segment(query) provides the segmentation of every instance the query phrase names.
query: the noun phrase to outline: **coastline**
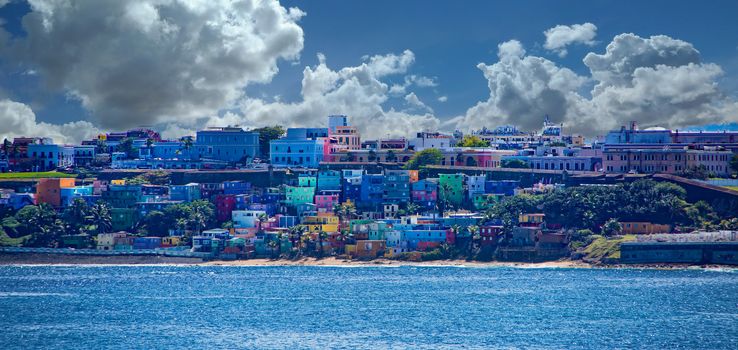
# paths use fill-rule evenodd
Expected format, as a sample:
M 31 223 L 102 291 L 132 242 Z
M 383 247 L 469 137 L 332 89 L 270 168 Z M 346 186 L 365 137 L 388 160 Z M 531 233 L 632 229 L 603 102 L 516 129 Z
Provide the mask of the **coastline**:
M 528 269 L 547 268 L 606 269 L 656 269 L 665 270 L 682 269 L 733 270 L 738 272 L 738 267 L 726 265 L 651 264 L 647 265 L 602 264 L 589 263 L 581 260 L 572 260 L 566 259 L 542 262 L 514 262 L 496 261 L 484 262 L 459 259 L 455 260 L 441 260 L 417 262 L 385 259 L 365 260 L 352 260 L 343 258 L 329 257 L 320 259 L 312 258 L 304 258 L 293 260 L 260 258 L 256 259 L 225 261 L 204 261 L 194 258 L 189 258 L 154 256 L 76 256 L 56 254 L 19 253 L 0 253 L 0 266 L 31 266 L 35 265 L 44 266 L 126 266 L 145 265 L 216 266 L 251 267 L 286 266 L 358 267 L 460 267 L 483 268 L 524 268 Z

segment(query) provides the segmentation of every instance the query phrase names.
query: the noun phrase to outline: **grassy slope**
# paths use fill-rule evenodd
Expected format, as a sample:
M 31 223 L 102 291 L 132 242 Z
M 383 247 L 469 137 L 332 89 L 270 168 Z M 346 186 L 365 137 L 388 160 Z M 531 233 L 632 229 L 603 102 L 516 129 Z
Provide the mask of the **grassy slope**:
M 20 246 L 22 243 L 27 237 L 12 238 L 8 236 L 6 232 L 0 230 L 0 246 Z
M 620 259 L 620 243 L 629 241 L 633 241 L 637 238 L 633 235 L 625 235 L 624 237 L 609 239 L 602 237 L 596 239 L 588 246 L 584 250 L 585 256 L 585 260 L 599 261 L 605 258 L 610 259 Z
M 70 174 L 57 172 L 53 171 L 47 172 L 26 172 L 4 173 L 0 173 L 0 179 L 23 179 L 46 178 L 72 178 L 77 176 L 74 174 Z

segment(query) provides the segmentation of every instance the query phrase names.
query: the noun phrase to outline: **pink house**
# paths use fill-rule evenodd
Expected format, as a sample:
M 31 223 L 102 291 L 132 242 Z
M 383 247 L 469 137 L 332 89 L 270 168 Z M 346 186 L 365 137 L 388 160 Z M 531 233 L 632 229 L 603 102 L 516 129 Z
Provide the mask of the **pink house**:
M 328 193 L 326 194 L 315 194 L 314 198 L 315 203 L 317 211 L 330 212 L 333 210 L 334 205 L 339 204 L 339 193 Z

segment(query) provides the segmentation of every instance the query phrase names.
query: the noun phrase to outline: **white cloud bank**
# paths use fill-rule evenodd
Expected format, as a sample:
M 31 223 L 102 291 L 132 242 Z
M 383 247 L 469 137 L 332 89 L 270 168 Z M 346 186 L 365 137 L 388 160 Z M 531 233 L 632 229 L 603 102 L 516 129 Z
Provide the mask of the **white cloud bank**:
M 277 64 L 279 59 L 297 60 L 303 47 L 303 30 L 296 22 L 305 14 L 297 8 L 286 9 L 275 0 L 247 1 L 209 0 L 205 1 L 163 0 L 122 1 L 118 0 L 29 0 L 32 11 L 23 18 L 23 24 L 28 36 L 12 39 L 8 52 L 11 57 L 37 71 L 49 87 L 66 92 L 79 99 L 101 127 L 120 128 L 177 121 L 191 121 L 229 107 L 242 97 L 244 87 L 253 82 L 269 82 L 278 71 Z
M 28 136 L 49 137 L 53 138 L 56 143 L 72 143 L 84 139 L 88 139 L 98 134 L 99 130 L 90 123 L 86 121 L 77 121 L 59 125 L 41 122 L 37 122 L 35 114 L 27 105 L 9 100 L 5 99 L 0 100 L 0 140 L 6 138 L 11 141 L 15 137 L 24 137 Z
M 585 24 L 563 25 L 558 25 L 545 31 L 544 33 L 546 40 L 544 44 L 544 48 L 558 53 L 560 57 L 565 57 L 568 53 L 566 47 L 576 43 L 592 46 L 596 43 L 594 39 L 596 35 L 597 27 L 591 23 L 583 23 Z
M 76 96 L 94 117 L 96 127 L 119 129 L 144 125 L 166 125 L 165 135 L 174 136 L 209 125 L 237 124 L 246 127 L 281 124 L 288 127 L 324 125 L 327 114 L 347 114 L 367 139 L 389 135 L 412 135 L 414 131 L 457 128 L 462 130 L 511 123 L 526 129 L 538 129 L 544 114 L 567 125 L 567 130 L 593 136 L 635 119 L 643 124 L 676 127 L 736 121 L 737 103 L 721 93 L 717 82 L 723 71 L 717 65 L 701 61 L 700 53 L 689 43 L 662 35 L 644 38 L 629 33 L 616 36 L 603 53 L 589 53 L 583 60 L 590 74 L 581 75 L 548 59 L 527 54 L 522 43 L 512 40 L 498 45 L 498 62 L 478 65 L 488 83 L 489 97 L 449 120 L 441 121 L 410 88 L 437 88 L 436 79 L 410 73 L 415 57 L 413 52 L 367 56 L 355 66 L 331 68 L 322 54 L 317 65 L 304 68 L 299 101 L 287 102 L 244 95 L 244 89 L 248 84 L 269 82 L 277 74 L 279 61 L 297 62 L 303 47 L 303 32 L 297 21 L 305 14 L 298 9 L 282 7 L 276 0 L 248 1 L 225 1 L 145 0 L 134 2 L 111 0 L 30 0 L 31 11 L 22 21 L 28 36 L 12 38 L 0 30 L 3 59 L 35 72 L 51 89 Z M 37 122 L 29 107 L 7 100 L 2 102 L 0 118 L 4 135 L 46 135 L 73 142 L 98 132 L 88 121 L 59 125 Z M 597 27 L 590 23 L 568 26 L 557 26 L 546 31 L 546 48 L 564 55 L 569 44 L 593 45 Z M 397 110 L 386 105 L 394 98 L 412 108 Z M 433 102 L 447 102 L 445 94 Z M 402 83 L 390 84 L 400 76 Z
M 478 64 L 487 79 L 490 95 L 488 100 L 480 102 L 468 110 L 465 115 L 455 119 L 457 128 L 466 129 L 503 124 L 515 124 L 527 129 L 535 129 L 539 127 L 544 114 L 549 114 L 554 121 L 565 123 L 568 130 L 593 136 L 636 119 L 643 125 L 657 125 L 669 127 L 682 127 L 713 123 L 738 121 L 738 104 L 721 93 L 716 80 L 723 74 L 721 68 L 714 64 L 701 62 L 700 54 L 691 44 L 665 36 L 643 38 L 633 34 L 620 34 L 613 39 L 603 54 L 590 53 L 583 59 L 592 76 L 581 76 L 544 58 L 527 55 L 519 41 L 509 41 L 499 45 L 499 61 L 490 65 Z M 589 98 L 581 93 L 588 82 L 595 83 Z

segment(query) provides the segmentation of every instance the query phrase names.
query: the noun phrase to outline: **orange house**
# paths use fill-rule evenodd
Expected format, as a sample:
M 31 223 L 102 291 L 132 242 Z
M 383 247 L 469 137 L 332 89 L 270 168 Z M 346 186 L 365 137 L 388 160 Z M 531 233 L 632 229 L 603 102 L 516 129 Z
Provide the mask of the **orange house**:
M 75 187 L 75 178 L 45 178 L 43 179 L 39 179 L 36 186 L 36 204 L 47 203 L 53 207 L 57 207 L 61 206 L 61 188 Z

